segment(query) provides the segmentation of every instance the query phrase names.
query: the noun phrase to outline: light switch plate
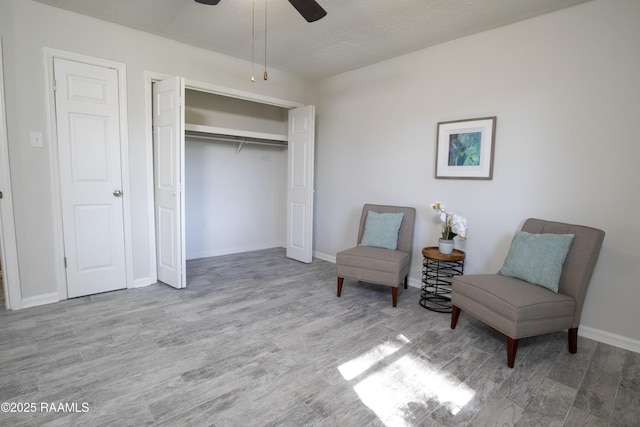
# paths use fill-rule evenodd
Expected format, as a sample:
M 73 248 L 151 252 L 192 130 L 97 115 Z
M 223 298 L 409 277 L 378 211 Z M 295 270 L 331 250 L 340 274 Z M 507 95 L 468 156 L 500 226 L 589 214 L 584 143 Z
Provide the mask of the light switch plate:
M 30 133 L 30 138 L 31 146 L 37 148 L 42 148 L 44 147 L 43 136 L 42 132 L 32 131 Z

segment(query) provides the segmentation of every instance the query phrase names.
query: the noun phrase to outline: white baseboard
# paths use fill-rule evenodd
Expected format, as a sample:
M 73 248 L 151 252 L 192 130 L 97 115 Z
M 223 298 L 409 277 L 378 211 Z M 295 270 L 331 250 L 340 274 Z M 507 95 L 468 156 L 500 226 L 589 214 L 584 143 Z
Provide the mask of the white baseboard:
M 582 325 L 580 325 L 578 331 L 578 335 L 587 338 L 617 347 L 640 353 L 640 341 L 626 337 L 601 330 Z
M 52 293 L 39 295 L 33 297 L 23 298 L 22 301 L 22 308 L 28 308 L 47 304 L 59 302 L 60 301 L 58 293 L 56 292 Z
M 322 260 L 324 260 L 335 264 L 336 260 L 336 257 L 323 253 L 315 251 L 313 252 L 313 256 Z
M 246 246 L 205 251 L 186 253 L 186 259 L 189 260 L 219 256 L 245 252 L 247 252 L 268 249 L 279 247 L 283 247 L 282 242 L 275 242 L 275 243 L 259 245 Z
M 128 287 L 128 289 L 140 288 L 148 286 L 156 283 L 158 281 L 150 277 L 142 277 L 144 278 L 139 278 L 134 280 L 131 286 Z
M 422 280 L 409 277 L 408 280 L 408 285 L 412 287 L 420 289 L 422 286 Z

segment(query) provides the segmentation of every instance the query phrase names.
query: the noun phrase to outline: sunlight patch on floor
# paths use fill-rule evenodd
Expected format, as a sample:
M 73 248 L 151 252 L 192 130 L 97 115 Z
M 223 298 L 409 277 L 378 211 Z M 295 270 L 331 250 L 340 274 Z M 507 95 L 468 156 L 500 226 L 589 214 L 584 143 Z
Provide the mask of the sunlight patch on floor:
M 338 369 L 345 379 L 354 382 L 353 388 L 362 402 L 375 412 L 379 419 L 387 426 L 405 426 L 414 425 L 441 404 L 454 416 L 474 397 L 475 392 L 465 385 L 446 377 L 446 372 L 442 373 L 434 366 L 409 351 L 406 347 L 410 342 L 405 336 L 399 335 L 344 363 Z
M 395 341 L 387 341 L 356 357 L 338 367 L 339 371 L 346 380 L 351 380 L 362 374 L 373 367 L 376 364 L 382 361 L 402 348 L 409 340 L 400 334 Z

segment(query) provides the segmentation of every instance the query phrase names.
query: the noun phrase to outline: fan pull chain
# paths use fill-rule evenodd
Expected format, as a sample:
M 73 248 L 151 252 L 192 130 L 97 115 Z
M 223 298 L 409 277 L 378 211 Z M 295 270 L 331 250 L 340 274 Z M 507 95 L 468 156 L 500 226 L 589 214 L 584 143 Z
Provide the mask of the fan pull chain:
M 263 76 L 263 77 L 266 82 L 268 78 L 267 67 L 267 0 L 263 0 L 265 1 L 264 12 L 264 18 L 265 20 L 264 24 L 265 38 L 264 36 L 265 42 L 264 47 L 265 51 L 264 56 L 265 64 L 265 68 Z
M 255 53 L 255 0 L 253 0 L 252 17 L 252 45 L 251 60 L 252 64 L 251 79 L 250 77 L 251 82 L 255 82 L 254 71 L 254 67 L 255 63 L 254 59 Z

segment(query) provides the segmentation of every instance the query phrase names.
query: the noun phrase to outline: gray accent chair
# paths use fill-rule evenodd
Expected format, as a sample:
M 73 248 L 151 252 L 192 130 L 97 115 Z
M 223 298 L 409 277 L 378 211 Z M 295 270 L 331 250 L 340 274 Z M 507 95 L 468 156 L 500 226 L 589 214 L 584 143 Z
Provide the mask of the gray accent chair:
M 383 205 L 365 204 L 362 211 L 357 240 L 357 245 L 361 243 L 363 236 L 368 212 L 373 211 L 377 213 L 405 213 L 398 233 L 397 250 L 374 247 L 365 247 L 359 246 L 336 253 L 337 280 L 337 297 L 341 296 L 344 278 L 381 285 L 390 286 L 392 291 L 392 304 L 395 308 L 397 304 L 398 287 L 402 282 L 407 290 L 408 278 L 413 245 L 414 228 L 416 212 L 415 208 Z
M 568 348 L 570 353 L 576 353 L 578 329 L 587 289 L 600 252 L 605 233 L 601 230 L 584 226 L 534 219 L 526 219 L 521 231 L 536 233 L 575 234 L 574 238 L 562 268 L 558 293 L 522 280 L 495 274 L 486 274 L 457 276 L 453 279 L 451 296 L 453 308 L 450 328 L 455 329 L 461 310 L 469 314 L 497 330 L 507 336 L 507 365 L 513 369 L 519 339 L 568 329 Z

